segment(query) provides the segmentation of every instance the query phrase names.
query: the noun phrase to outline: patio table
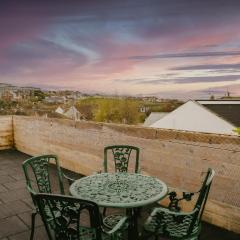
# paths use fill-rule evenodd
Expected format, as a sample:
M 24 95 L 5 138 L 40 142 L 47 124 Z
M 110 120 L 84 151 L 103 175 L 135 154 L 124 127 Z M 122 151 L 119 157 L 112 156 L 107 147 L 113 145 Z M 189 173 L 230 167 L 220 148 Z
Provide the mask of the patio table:
M 121 208 L 127 209 L 127 213 L 130 219 L 129 234 L 129 239 L 138 239 L 137 218 L 137 208 L 145 206 L 153 203 L 160 200 L 165 197 L 168 191 L 166 184 L 157 178 L 140 174 L 132 173 L 101 173 L 99 174 L 91 175 L 80 179 L 75 181 L 70 187 L 70 193 L 74 196 L 83 199 L 93 201 L 102 207 Z

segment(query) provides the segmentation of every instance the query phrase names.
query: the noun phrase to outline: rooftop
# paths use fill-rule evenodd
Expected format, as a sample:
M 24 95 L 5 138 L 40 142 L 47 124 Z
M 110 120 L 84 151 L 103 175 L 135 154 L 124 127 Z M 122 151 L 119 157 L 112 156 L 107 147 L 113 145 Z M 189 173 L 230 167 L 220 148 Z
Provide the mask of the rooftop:
M 240 110 L 240 100 L 198 100 L 200 101 L 196 101 L 219 116 L 236 126 L 240 126 L 240 116 L 239 118 Z
M 143 126 L 148 127 L 157 121 L 161 119 L 168 114 L 170 113 L 168 112 L 151 112 L 151 114 L 146 118 L 144 123 Z
M 22 240 L 29 239 L 31 222 L 31 212 L 33 207 L 31 198 L 25 187 L 25 180 L 21 165 L 23 161 L 30 157 L 27 155 L 15 150 L 2 150 L 0 153 L 0 224 L 0 240 Z M 233 233 L 203 222 L 202 239 L 207 240 L 235 240 L 239 239 L 239 235 Z M 39 216 L 37 216 L 37 220 L 34 240 L 46 239 L 47 237 L 43 224 Z M 142 220 L 143 222 L 147 215 L 144 211 Z M 55 175 L 54 171 L 51 172 Z

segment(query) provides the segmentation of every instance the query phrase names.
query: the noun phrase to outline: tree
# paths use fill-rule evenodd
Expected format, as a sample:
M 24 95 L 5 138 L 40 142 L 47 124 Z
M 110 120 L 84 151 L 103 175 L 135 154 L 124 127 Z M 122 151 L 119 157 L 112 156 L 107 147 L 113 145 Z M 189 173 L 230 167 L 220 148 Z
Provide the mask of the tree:
M 38 101 L 41 101 L 45 99 L 45 93 L 40 90 L 34 90 L 33 93 L 34 99 Z
M 236 132 L 240 137 L 240 127 L 239 127 L 235 129 L 234 128 L 234 132 Z
M 139 107 L 142 102 L 132 99 L 109 98 L 97 98 L 92 97 L 78 101 L 77 106 L 80 112 L 85 115 L 88 120 L 92 120 L 86 116 L 86 111 L 88 114 L 94 121 L 114 123 L 137 124 L 143 122 L 145 114 L 139 113 Z
M 214 95 L 211 95 L 210 98 L 210 100 L 215 100 L 215 99 Z
M 93 120 L 93 106 L 89 104 L 77 104 L 76 107 L 79 111 L 84 117 L 87 120 Z
M 139 104 L 137 102 L 130 100 L 129 100 L 126 99 L 121 102 L 119 111 L 120 113 L 122 123 L 131 124 L 135 124 L 139 122 L 140 118 L 139 108 Z

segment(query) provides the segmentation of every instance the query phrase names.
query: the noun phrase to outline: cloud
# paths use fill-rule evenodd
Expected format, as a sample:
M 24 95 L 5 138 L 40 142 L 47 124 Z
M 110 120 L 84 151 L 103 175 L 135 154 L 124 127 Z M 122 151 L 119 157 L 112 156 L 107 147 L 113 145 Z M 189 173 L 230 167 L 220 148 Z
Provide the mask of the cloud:
M 194 83 L 213 82 L 220 82 L 235 81 L 240 80 L 240 75 L 225 75 L 221 76 L 209 76 L 193 77 L 181 78 L 173 79 L 173 82 L 176 83 L 181 83 L 179 84 L 188 83 Z
M 189 65 L 178 67 L 172 68 L 169 70 L 220 70 L 231 69 L 235 69 L 240 70 L 240 63 L 236 63 L 238 64 L 209 64 L 193 65 Z
M 113 79 L 112 82 L 119 83 L 119 82 L 126 83 L 139 83 L 147 81 L 146 80 L 146 78 L 128 78 L 130 79 L 126 78 L 128 79 Z
M 180 1 L 152 0 L 115 1 L 109 0 L 75 1 L 70 3 L 65 0 L 39 1 L 21 0 L 2 0 L 0 4 L 0 81 L 17 82 L 57 86 L 75 87 L 79 89 L 84 88 L 91 90 L 109 92 L 116 82 L 119 92 L 129 91 L 136 93 L 157 90 L 157 84 L 161 84 L 159 88 L 164 89 L 163 85 L 188 82 L 210 81 L 227 81 L 231 77 L 220 78 L 205 77 L 191 78 L 180 78 L 180 72 L 175 71 L 169 72 L 170 68 L 176 66 L 194 64 L 199 65 L 205 56 L 204 63 L 219 57 L 235 56 L 236 60 L 240 55 L 239 40 L 239 25 L 240 17 L 239 13 L 240 1 L 209 0 L 208 2 L 194 0 L 190 1 L 184 0 Z M 157 63 L 136 61 L 136 60 L 159 59 L 170 59 L 161 65 Z M 208 71 L 208 75 L 224 75 Z M 116 79 L 110 87 L 108 84 L 111 79 Z M 228 72 L 223 73 L 227 76 L 232 74 Z M 213 68 L 209 70 L 221 70 Z M 135 75 L 135 79 L 130 78 Z
M 226 85 L 219 87 L 215 87 L 206 89 L 205 92 L 221 93 L 227 94 L 225 93 L 229 92 L 231 96 L 232 94 L 238 96 L 240 95 L 240 84 L 229 84 L 231 85 Z
M 240 75 L 224 75 L 222 76 L 209 76 L 189 77 L 184 77 L 160 79 L 159 78 L 146 80 L 148 79 L 144 78 L 128 79 L 116 79 L 112 81 L 117 82 L 118 82 L 134 84 L 139 85 L 156 85 L 163 84 L 176 83 L 180 84 L 189 83 L 199 83 L 210 82 L 208 83 L 215 82 L 222 82 L 235 81 L 240 80 Z
M 156 59 L 181 58 L 192 58 L 205 57 L 230 56 L 240 56 L 240 51 L 222 51 L 218 52 L 191 52 L 175 53 L 159 54 L 155 55 L 137 56 L 132 56 L 127 59 L 136 60 L 145 60 Z
M 86 57 L 82 54 L 70 50 L 51 42 L 45 40 L 41 40 L 30 42 L 27 44 L 20 43 L 11 48 L 5 56 L 8 56 L 5 60 L 0 66 L 0 70 L 1 76 L 20 76 L 21 74 L 30 76 L 34 78 L 40 75 L 41 77 L 52 74 L 58 74 L 66 72 L 72 71 L 77 67 L 85 65 L 87 61 Z
M 176 90 L 170 91 L 164 92 L 166 91 L 153 92 L 149 94 L 145 94 L 147 95 L 152 96 L 157 96 L 161 98 L 175 98 L 183 100 L 194 99 L 208 99 L 213 95 L 216 97 L 220 97 L 225 96 L 227 92 L 230 92 L 231 97 L 232 96 L 239 96 L 240 94 L 240 84 L 232 84 L 228 85 L 225 85 L 221 87 L 215 87 L 202 89 L 198 90 L 190 91 L 188 89 L 184 90 Z

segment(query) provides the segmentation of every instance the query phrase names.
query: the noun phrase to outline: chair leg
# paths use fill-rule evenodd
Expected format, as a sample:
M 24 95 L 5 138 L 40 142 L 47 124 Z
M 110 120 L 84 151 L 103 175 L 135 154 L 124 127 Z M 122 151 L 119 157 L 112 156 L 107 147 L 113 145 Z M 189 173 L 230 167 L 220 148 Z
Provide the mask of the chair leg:
M 30 240 L 33 240 L 35 227 L 35 218 L 37 214 L 37 212 L 33 212 L 31 216 L 31 231 Z

